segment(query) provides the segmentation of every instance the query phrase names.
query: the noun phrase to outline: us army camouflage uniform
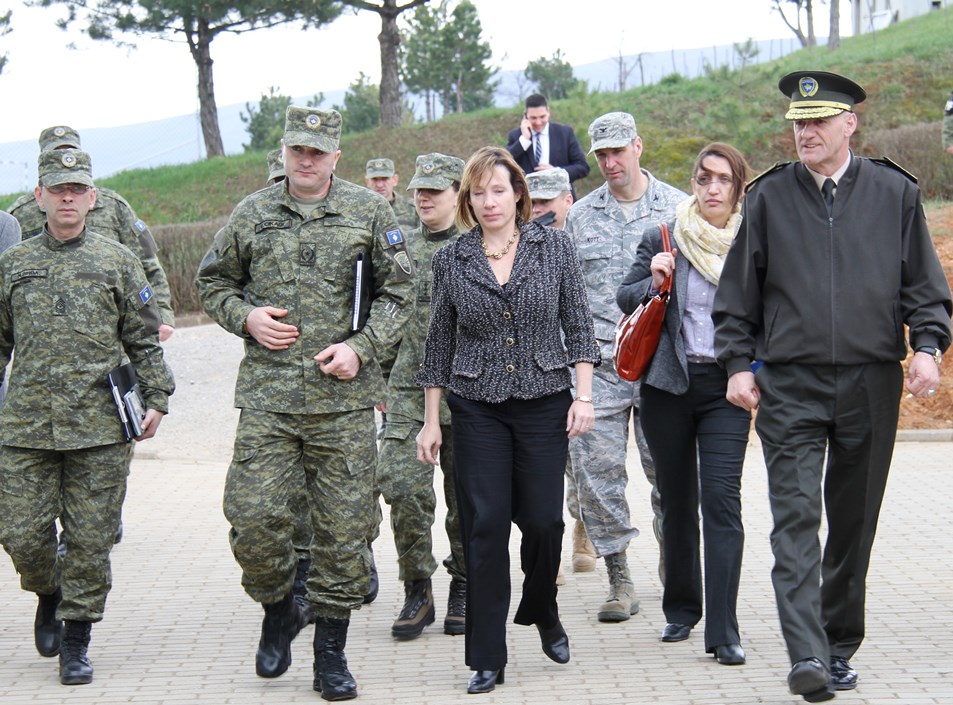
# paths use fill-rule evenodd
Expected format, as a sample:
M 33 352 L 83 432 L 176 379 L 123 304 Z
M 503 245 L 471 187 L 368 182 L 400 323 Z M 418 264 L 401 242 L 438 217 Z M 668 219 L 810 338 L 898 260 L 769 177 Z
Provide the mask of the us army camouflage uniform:
M 243 570 L 242 584 L 252 598 L 267 605 L 281 600 L 291 590 L 297 561 L 292 544 L 293 521 L 287 506 L 300 486 L 302 467 L 306 478 L 314 537 L 311 548 L 313 565 L 307 588 L 317 616 L 347 619 L 350 610 L 359 608 L 368 586 L 369 560 L 366 543 L 372 517 L 374 467 L 377 460 L 372 406 L 384 398 L 385 389 L 377 357 L 396 342 L 409 314 L 413 291 L 413 267 L 391 209 L 383 197 L 333 176 L 327 198 L 305 218 L 281 182 L 246 197 L 235 209 L 201 264 L 196 281 L 205 311 L 225 329 L 246 339 L 236 388 L 235 405 L 242 409 L 232 462 L 226 481 L 224 505 L 233 553 Z M 250 310 L 265 305 L 289 309 L 282 321 L 298 327 L 299 337 L 287 350 L 272 351 L 259 344 L 243 328 Z M 375 290 L 367 322 L 359 333 L 350 333 L 355 261 L 358 254 L 371 254 Z M 331 344 L 345 341 L 363 361 L 356 378 L 345 381 L 322 374 L 312 357 Z
M 154 294 L 163 324 L 175 327 L 175 322 L 169 283 L 157 255 L 158 248 L 148 226 L 138 218 L 132 208 L 121 195 L 110 189 L 97 187 L 97 198 L 95 206 L 87 213 L 86 224 L 91 231 L 112 239 L 123 244 L 138 257 Z M 8 210 L 20 223 L 23 240 L 41 233 L 47 216 L 40 208 L 32 194 L 26 194 L 18 199 Z
M 60 585 L 63 597 L 56 618 L 93 622 L 101 620 L 111 582 L 109 552 L 115 538 L 126 479 L 124 435 L 106 379 L 109 370 L 129 360 L 134 364 L 147 407 L 166 413 L 174 384 L 158 342 L 159 314 L 141 265 L 126 247 L 88 231 L 64 243 L 44 231 L 0 256 L 0 372 L 15 352 L 7 399 L 0 413 L 0 478 L 0 536 L 21 578 L 22 589 L 48 595 Z M 71 539 L 66 557 L 57 559 L 54 520 L 58 515 Z
M 566 229 L 575 243 L 586 283 L 596 336 L 600 343 L 603 363 L 594 370 L 593 397 L 596 421 L 593 431 L 570 440 L 570 453 L 575 483 L 566 492 L 571 514 L 578 511 L 598 557 L 622 553 L 639 531 L 631 526 L 629 509 L 625 494 L 627 482 L 626 451 L 630 419 L 633 425 L 644 473 L 652 487 L 652 502 L 655 526 L 660 527 L 661 507 L 655 480 L 655 469 L 638 419 L 639 385 L 619 378 L 614 369 L 612 351 L 614 328 L 622 314 L 616 303 L 616 290 L 632 263 L 644 231 L 673 216 L 675 206 L 686 194 L 658 180 L 643 169 L 650 183 L 630 219 L 604 184 L 572 206 L 567 217 Z
M 379 451 L 375 492 L 375 501 L 381 494 L 391 507 L 390 515 L 398 556 L 399 580 L 406 582 L 430 578 L 437 568 L 433 555 L 431 527 L 434 521 L 436 501 L 433 485 L 433 467 L 417 460 L 416 439 L 424 421 L 424 394 L 414 381 L 422 361 L 429 320 L 432 276 L 430 263 L 437 249 L 455 240 L 459 233 L 455 226 L 441 233 L 431 233 L 424 225 L 409 234 L 416 266 L 416 307 L 402 332 L 395 363 L 388 379 L 387 416 Z M 447 513 L 445 524 L 452 552 L 442 561 L 454 581 L 467 582 L 454 482 L 449 410 L 441 400 L 440 419 L 444 441 L 440 456 Z M 375 524 L 372 539 L 376 539 L 379 531 Z

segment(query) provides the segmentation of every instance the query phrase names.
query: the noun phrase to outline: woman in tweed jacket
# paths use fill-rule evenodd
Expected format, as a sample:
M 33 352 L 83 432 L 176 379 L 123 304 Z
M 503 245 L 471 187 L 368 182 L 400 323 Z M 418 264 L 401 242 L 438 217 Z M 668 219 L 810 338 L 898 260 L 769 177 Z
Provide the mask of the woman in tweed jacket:
M 508 545 L 512 520 L 522 532 L 521 566 L 525 576 L 522 598 L 514 619 L 517 624 L 537 626 L 545 655 L 562 664 L 570 659 L 568 638 L 559 620 L 555 587 L 563 529 L 563 480 L 569 437 L 590 431 L 594 420 L 591 398 L 592 367 L 600 361 L 582 276 L 571 242 L 565 233 L 530 222 L 531 202 L 523 173 L 505 149 L 487 147 L 477 151 L 465 167 L 457 204 L 457 222 L 470 230 L 436 253 L 433 262 L 431 317 L 418 384 L 425 388 L 425 423 L 417 439 L 419 460 L 436 464 L 440 446 L 439 401 L 445 388 L 450 411 L 458 495 L 467 568 L 466 663 L 474 672 L 467 689 L 471 693 L 489 692 L 503 682 L 506 659 L 505 624 L 510 598 Z M 572 393 L 571 365 L 576 371 L 575 400 Z

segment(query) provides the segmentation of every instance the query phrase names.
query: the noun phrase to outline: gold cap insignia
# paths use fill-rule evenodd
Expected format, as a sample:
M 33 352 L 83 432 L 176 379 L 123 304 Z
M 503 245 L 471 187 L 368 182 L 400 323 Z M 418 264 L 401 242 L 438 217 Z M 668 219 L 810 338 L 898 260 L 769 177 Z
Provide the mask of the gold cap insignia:
M 422 165 L 421 170 L 425 173 L 429 174 L 434 170 L 435 166 L 433 162 L 429 162 Z
M 77 160 L 75 156 L 71 153 L 64 153 L 61 160 L 64 167 L 71 168 L 77 165 Z
M 810 97 L 816 94 L 819 89 L 819 85 L 818 81 L 811 77 L 802 77 L 799 82 L 798 88 L 802 97 Z
M 311 114 L 307 116 L 306 121 L 307 125 L 313 129 L 320 127 L 321 121 L 319 117 L 315 114 Z

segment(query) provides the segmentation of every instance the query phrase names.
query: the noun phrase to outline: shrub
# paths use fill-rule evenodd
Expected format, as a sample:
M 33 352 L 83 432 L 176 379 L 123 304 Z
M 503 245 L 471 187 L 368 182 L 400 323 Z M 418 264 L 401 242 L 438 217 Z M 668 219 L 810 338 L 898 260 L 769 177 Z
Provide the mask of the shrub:
M 941 122 L 932 122 L 907 125 L 891 128 L 869 130 L 864 134 L 863 153 L 874 156 L 886 156 L 917 177 L 922 191 L 925 198 L 949 200 L 953 198 L 953 158 L 942 149 Z
M 173 308 L 177 314 L 201 311 L 201 305 L 193 281 L 203 257 L 209 248 L 216 233 L 227 222 L 227 216 L 201 222 L 185 224 L 155 226 L 152 230 L 160 249 L 159 256 L 165 270 L 171 288 Z

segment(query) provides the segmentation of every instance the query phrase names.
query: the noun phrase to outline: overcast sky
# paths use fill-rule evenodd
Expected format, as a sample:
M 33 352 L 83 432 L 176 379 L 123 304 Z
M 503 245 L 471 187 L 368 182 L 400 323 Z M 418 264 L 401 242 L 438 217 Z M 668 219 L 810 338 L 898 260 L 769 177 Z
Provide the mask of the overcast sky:
M 0 77 L 0 142 L 34 138 L 42 126 L 66 123 L 78 129 L 124 125 L 196 112 L 196 71 L 186 44 L 141 37 L 135 51 L 85 39 L 76 31 L 64 33 L 54 25 L 63 8 L 42 9 L 4 2 L 13 9 L 12 33 L 0 39 L 0 52 L 8 53 L 8 63 Z M 493 64 L 500 69 L 523 69 L 528 61 L 560 50 L 569 63 L 584 64 L 623 54 L 727 44 L 747 40 L 793 37 L 769 0 L 669 0 L 665 2 L 638 0 L 558 0 L 523 2 L 516 0 L 475 0 L 485 36 L 493 49 Z M 364 11 L 355 14 L 349 12 L 325 29 L 303 31 L 293 26 L 236 35 L 220 35 L 211 43 L 216 99 L 219 106 L 256 101 L 272 85 L 286 95 L 299 96 L 344 89 L 362 72 L 379 81 L 379 15 Z M 827 3 L 816 15 L 817 34 L 827 35 Z M 842 0 L 842 35 L 849 31 L 849 1 Z M 76 51 L 65 47 L 70 41 L 78 44 Z M 530 12 L 534 7 L 541 10 L 534 19 Z

